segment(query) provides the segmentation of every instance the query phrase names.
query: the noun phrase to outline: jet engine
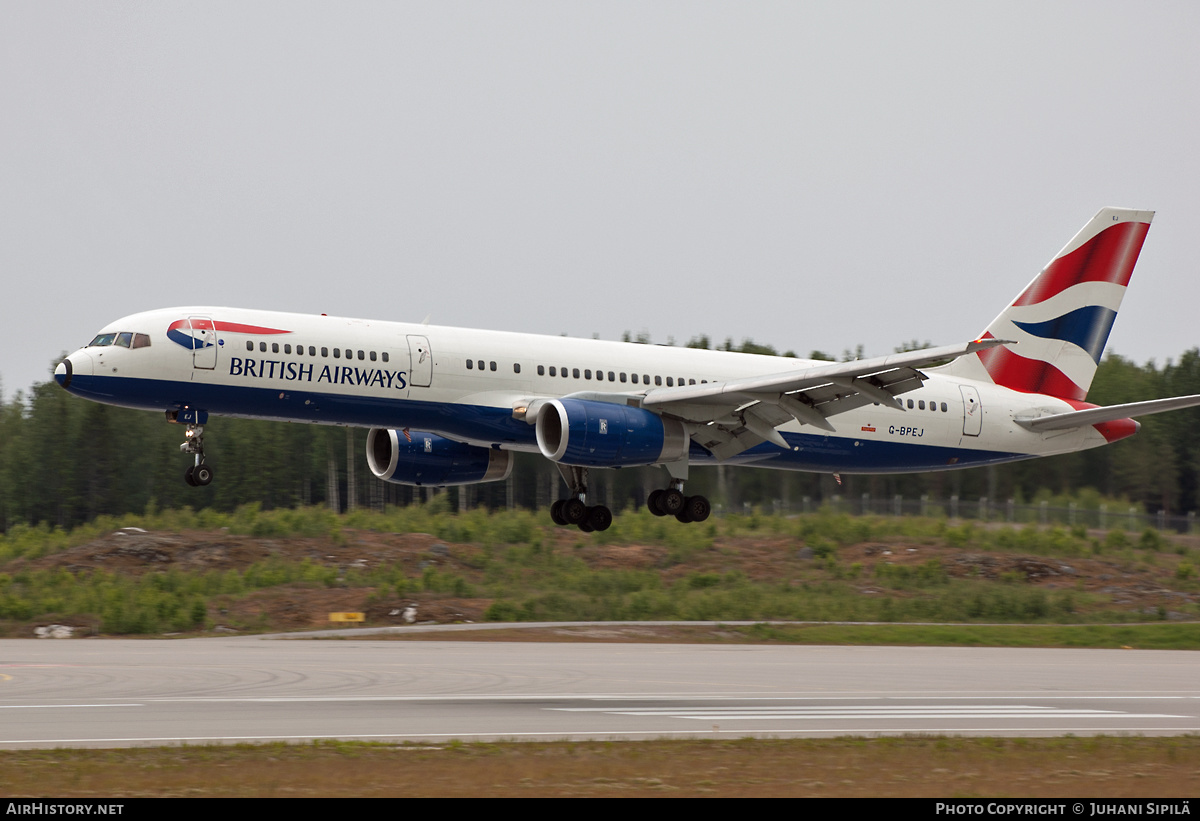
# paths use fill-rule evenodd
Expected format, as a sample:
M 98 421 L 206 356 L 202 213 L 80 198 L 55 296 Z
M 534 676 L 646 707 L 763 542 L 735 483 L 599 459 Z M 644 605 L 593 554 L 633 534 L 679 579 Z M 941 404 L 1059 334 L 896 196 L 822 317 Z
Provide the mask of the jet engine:
M 392 483 L 420 486 L 439 486 L 464 485 L 506 479 L 511 472 L 513 463 L 511 452 L 464 444 L 427 432 L 410 431 L 407 435 L 395 430 L 374 428 L 368 432 L 366 451 L 369 468 L 376 477 Z
M 682 422 L 663 417 L 641 408 L 613 403 L 565 398 L 547 401 L 539 410 L 536 422 L 536 438 L 539 449 L 546 458 L 564 464 L 591 467 L 607 467 L 648 465 L 678 460 L 686 456 L 691 441 Z

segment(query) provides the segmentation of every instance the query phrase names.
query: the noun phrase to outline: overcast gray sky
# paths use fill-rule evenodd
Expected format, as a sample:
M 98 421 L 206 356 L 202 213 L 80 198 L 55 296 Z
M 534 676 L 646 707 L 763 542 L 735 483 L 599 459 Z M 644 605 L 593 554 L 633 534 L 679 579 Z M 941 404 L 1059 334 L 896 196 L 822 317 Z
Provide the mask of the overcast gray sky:
M 1140 362 L 1172 358 L 1199 344 L 1200 4 L 1193 2 L 545 2 L 2 2 L 0 7 L 0 372 L 5 397 L 49 377 L 50 362 L 123 314 L 172 305 L 208 304 L 331 314 L 616 339 L 626 330 L 682 344 L 699 333 L 837 354 L 860 343 L 873 356 L 914 338 L 947 345 L 974 337 L 1100 206 L 1117 205 L 1158 210 L 1108 349 Z

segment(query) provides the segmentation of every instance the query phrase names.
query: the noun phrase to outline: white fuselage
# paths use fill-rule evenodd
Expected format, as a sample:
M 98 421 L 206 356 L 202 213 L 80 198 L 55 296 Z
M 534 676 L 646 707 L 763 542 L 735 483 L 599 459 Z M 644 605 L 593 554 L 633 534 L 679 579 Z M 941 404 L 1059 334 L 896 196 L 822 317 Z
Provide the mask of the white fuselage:
M 681 384 L 703 384 L 795 370 L 821 363 L 739 353 L 217 307 L 184 307 L 138 313 L 105 326 L 97 340 L 111 334 L 145 335 L 150 341 L 138 347 L 113 344 L 91 345 L 70 354 L 69 391 L 93 400 L 133 408 L 392 429 L 418 429 L 471 445 L 538 452 L 533 425 L 522 413 L 533 401 L 581 394 L 644 397 L 647 393 Z M 1069 412 L 1075 406 L 1055 397 L 1017 392 L 988 382 L 952 377 L 932 367 L 921 387 L 900 396 L 906 410 L 871 403 L 831 418 L 833 433 L 793 420 L 777 428 L 789 447 L 764 442 L 729 460 L 774 468 L 855 473 L 900 472 L 955 468 L 1073 451 L 1105 444 L 1107 438 L 1092 426 L 1042 433 L 1030 431 L 1013 420 L 1032 415 Z M 689 457 L 694 464 L 713 460 L 710 453 L 693 443 Z

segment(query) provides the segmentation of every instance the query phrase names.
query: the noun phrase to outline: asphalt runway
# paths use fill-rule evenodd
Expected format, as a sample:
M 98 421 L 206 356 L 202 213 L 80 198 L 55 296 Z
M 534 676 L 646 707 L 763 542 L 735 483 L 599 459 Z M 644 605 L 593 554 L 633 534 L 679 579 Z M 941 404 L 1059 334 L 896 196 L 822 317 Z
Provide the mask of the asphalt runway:
M 775 737 L 904 734 L 1035 736 L 1112 734 L 1171 735 L 1200 732 L 1200 653 L 1180 651 L 468 642 L 317 641 L 238 637 L 177 640 L 0 640 L 0 748 L 104 747 L 332 738 L 391 741 L 614 739 L 771 736 Z

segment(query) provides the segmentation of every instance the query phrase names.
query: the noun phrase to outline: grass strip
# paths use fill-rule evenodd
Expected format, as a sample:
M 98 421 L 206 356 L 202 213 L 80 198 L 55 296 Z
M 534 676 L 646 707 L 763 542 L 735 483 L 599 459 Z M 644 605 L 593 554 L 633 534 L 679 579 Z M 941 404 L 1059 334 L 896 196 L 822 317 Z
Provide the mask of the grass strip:
M 1101 737 L 1030 739 L 914 737 L 811 739 L 667 740 L 636 742 L 519 742 L 386 745 L 354 742 L 86 750 L 0 751 L 0 792 L 6 797 L 392 797 L 639 796 L 750 797 L 765 796 L 974 798 L 979 797 L 1049 798 L 1054 797 L 1178 798 L 1200 794 L 1200 737 Z

